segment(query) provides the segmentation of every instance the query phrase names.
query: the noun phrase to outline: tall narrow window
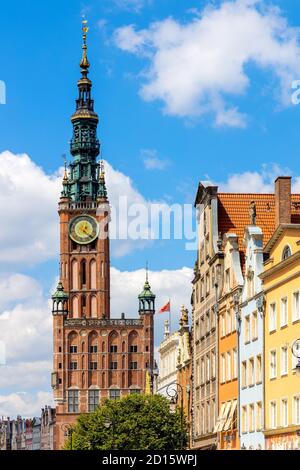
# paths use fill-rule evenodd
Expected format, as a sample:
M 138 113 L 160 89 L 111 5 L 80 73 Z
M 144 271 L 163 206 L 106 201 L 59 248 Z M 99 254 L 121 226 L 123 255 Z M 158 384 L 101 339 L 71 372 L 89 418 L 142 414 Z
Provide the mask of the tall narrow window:
M 262 356 L 260 355 L 258 355 L 256 359 L 256 383 L 258 384 L 262 383 Z
M 89 412 L 95 412 L 99 405 L 100 391 L 98 390 L 89 390 L 88 393 L 88 404 Z
M 249 367 L 248 374 L 249 372 L 248 382 L 249 386 L 253 386 L 254 384 L 254 360 L 252 357 L 249 361 Z
M 230 351 L 228 352 L 227 353 L 227 381 L 230 381 L 232 379 L 231 374 L 231 351 Z
M 78 290 L 78 264 L 77 260 L 73 260 L 71 265 L 72 277 L 72 289 L 74 290 Z
M 247 408 L 248 407 L 244 406 L 242 408 L 242 431 L 243 433 L 247 433 L 248 431 L 248 423 Z
M 82 287 L 85 287 L 86 285 L 86 280 L 87 282 L 86 275 L 86 262 L 84 259 L 81 263 L 81 283 Z
M 249 432 L 254 432 L 255 428 L 255 419 L 254 404 L 250 404 L 249 407 Z
M 300 425 L 300 396 L 296 396 L 295 398 L 294 396 L 294 417 L 293 422 L 294 420 L 294 425 Z
M 79 409 L 79 405 L 78 407 L 79 401 L 79 391 L 77 390 L 69 390 L 68 393 L 68 412 L 71 413 L 78 413 Z
M 223 384 L 226 380 L 226 359 L 224 354 L 222 354 L 221 357 L 221 381 Z
M 97 318 L 97 297 L 93 295 L 91 298 L 91 314 L 92 318 Z
M 271 429 L 275 429 L 277 426 L 277 407 L 276 402 L 271 402 L 270 405 L 270 423 Z
M 244 336 L 244 340 L 245 344 L 250 342 L 250 317 L 249 315 L 245 317 L 245 325 Z
M 281 350 L 281 375 L 287 375 L 288 373 L 288 348 L 286 347 L 282 347 Z
M 248 362 L 244 361 L 242 363 L 242 388 L 246 388 L 247 386 L 247 363 Z
M 281 327 L 287 326 L 288 322 L 288 302 L 287 297 L 281 299 Z
M 293 321 L 297 321 L 300 320 L 300 306 L 299 291 L 298 291 L 293 294 Z
M 233 351 L 233 379 L 237 379 L 238 375 L 237 369 L 238 367 L 238 356 L 237 351 L 235 348 Z
M 257 312 L 253 312 L 252 317 L 252 341 L 253 341 L 257 340 L 258 336 L 258 319 Z
M 269 320 L 269 330 L 270 332 L 275 331 L 277 326 L 276 309 L 276 305 L 277 304 L 273 303 L 270 305 Z
M 260 402 L 259 401 L 256 405 L 256 429 L 257 431 L 261 431 L 263 427 L 263 418 L 262 407 L 262 403 Z
M 281 400 L 281 426 L 286 427 L 288 426 L 288 400 L 284 398 L 284 399 Z
M 74 318 L 78 318 L 79 316 L 79 302 L 77 297 L 73 297 L 72 302 L 72 317 Z
M 277 359 L 276 350 L 274 350 L 270 352 L 270 378 L 272 379 L 276 378 L 277 372 Z
M 91 285 L 91 289 L 95 290 L 97 288 L 96 277 L 96 261 L 94 260 L 92 260 L 90 264 L 90 273 Z

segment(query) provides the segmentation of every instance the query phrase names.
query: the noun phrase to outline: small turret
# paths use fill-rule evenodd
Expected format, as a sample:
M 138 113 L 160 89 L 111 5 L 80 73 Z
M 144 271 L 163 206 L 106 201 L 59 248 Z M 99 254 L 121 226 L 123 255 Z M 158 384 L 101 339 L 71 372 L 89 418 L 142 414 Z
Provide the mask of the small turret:
M 64 288 L 61 281 L 60 281 L 57 287 L 56 291 L 52 297 L 53 305 L 52 311 L 53 315 L 62 315 L 67 316 L 68 314 L 68 304 L 69 296 L 64 290 Z
M 155 300 L 156 296 L 152 293 L 148 278 L 148 268 L 147 266 L 146 273 L 146 281 L 144 286 L 144 290 L 142 292 L 138 297 L 139 301 L 139 313 L 141 314 L 150 313 L 154 314 L 155 312 Z

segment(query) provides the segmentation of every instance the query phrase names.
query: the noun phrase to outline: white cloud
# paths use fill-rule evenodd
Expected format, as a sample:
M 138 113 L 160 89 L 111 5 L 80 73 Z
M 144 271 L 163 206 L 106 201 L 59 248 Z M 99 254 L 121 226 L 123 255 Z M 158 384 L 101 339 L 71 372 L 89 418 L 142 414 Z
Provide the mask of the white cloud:
M 290 175 L 293 173 L 288 168 L 284 168 L 276 164 L 269 165 L 263 164 L 260 171 L 246 171 L 229 175 L 227 181 L 216 183 L 219 187 L 219 191 L 237 193 L 244 193 L 245 191 L 248 193 L 274 193 L 274 181 L 279 176 Z M 296 177 L 294 181 L 293 189 L 296 193 L 300 188 L 300 178 Z
M 141 149 L 141 156 L 143 160 L 145 168 L 148 170 L 164 170 L 168 167 L 170 163 L 168 160 L 159 158 L 158 154 L 156 150 L 147 149 L 143 149 L 142 151 Z
M 1 367 L 0 382 L 0 390 L 7 389 L 17 391 L 21 390 L 25 391 L 43 388 L 48 389 L 51 380 L 52 360 L 42 361 L 37 360 L 30 362 L 24 362 L 10 363 L 5 366 Z M 51 355 L 51 351 L 49 351 L 49 358 Z M 50 335 L 52 334 L 50 330 Z
M 156 306 L 157 312 L 169 299 L 171 300 L 172 320 L 173 329 L 177 329 L 181 305 L 184 304 L 190 311 L 190 302 L 192 289 L 191 284 L 193 273 L 192 269 L 185 267 L 177 270 L 164 270 L 156 272 L 149 272 L 149 281 L 153 292 L 156 296 Z M 127 271 L 123 272 L 111 267 L 111 281 L 112 303 L 111 309 L 112 317 L 119 317 L 123 311 L 128 318 L 133 318 L 138 317 L 138 294 L 142 291 L 145 281 L 146 271 L 143 269 L 131 272 Z M 155 345 L 158 346 L 163 338 L 164 320 L 169 319 L 168 314 L 157 314 L 155 318 Z
M 139 92 L 145 101 L 161 100 L 164 105 L 164 111 L 168 114 L 183 117 L 192 117 L 210 114 L 214 114 L 216 126 L 245 127 L 247 122 L 246 114 L 239 111 L 236 105 L 231 105 L 230 100 L 246 93 L 250 85 L 250 79 L 245 66 L 252 64 L 261 69 L 272 73 L 277 79 L 279 94 L 282 103 L 290 103 L 291 82 L 300 76 L 300 50 L 297 40 L 298 31 L 294 28 L 290 27 L 279 9 L 274 7 L 266 7 L 263 1 L 247 0 L 223 1 L 220 5 L 206 7 L 188 22 L 180 22 L 170 18 L 150 24 L 147 29 L 136 29 L 134 25 L 127 25 L 116 30 L 114 36 L 115 42 L 119 48 L 137 55 L 148 61 L 148 68 L 140 74 L 145 79 Z
M 37 281 L 27 276 L 20 274 L 14 274 L 10 276 L 3 278 L 0 277 L 0 315 L 2 314 L 4 309 L 5 309 L 13 302 L 25 301 L 27 299 L 32 299 L 32 292 L 40 299 L 42 292 L 40 287 Z
M 59 252 L 59 220 L 57 212 L 57 207 L 62 187 L 62 169 L 52 174 L 48 175 L 25 154 L 15 155 L 7 151 L 0 154 L 0 210 L 5 216 L 0 234 L 0 262 L 13 265 L 36 264 L 57 257 Z M 110 203 L 116 209 L 116 215 L 111 224 L 111 233 L 118 233 L 115 227 L 121 228 L 125 233 L 128 223 L 127 212 L 120 210 L 120 198 L 126 199 L 128 208 L 138 204 L 146 208 L 150 207 L 151 201 L 146 200 L 135 187 L 131 179 L 124 174 L 116 170 L 107 162 L 106 166 L 107 174 L 107 185 Z M 149 221 L 145 219 L 142 224 L 141 231 L 144 235 L 144 240 L 118 239 L 116 243 L 112 243 L 112 255 L 119 257 L 137 249 L 142 249 L 148 244 L 150 229 L 148 225 Z
M 50 175 L 46 175 L 43 170 L 39 167 L 25 154 L 15 155 L 7 151 L 0 154 L 0 211 L 4 215 L 0 237 L 0 262 L 15 264 L 25 262 L 33 264 L 38 261 L 44 261 L 57 254 L 59 247 L 58 240 L 57 207 L 58 196 L 61 186 L 61 176 L 57 173 Z
M 52 405 L 52 394 L 48 392 L 38 392 L 33 394 L 25 393 L 14 393 L 4 396 L 0 396 L 0 415 L 5 417 L 9 417 L 13 418 L 19 416 L 19 415 L 25 418 L 28 417 L 40 417 L 41 413 L 41 409 L 46 405 Z

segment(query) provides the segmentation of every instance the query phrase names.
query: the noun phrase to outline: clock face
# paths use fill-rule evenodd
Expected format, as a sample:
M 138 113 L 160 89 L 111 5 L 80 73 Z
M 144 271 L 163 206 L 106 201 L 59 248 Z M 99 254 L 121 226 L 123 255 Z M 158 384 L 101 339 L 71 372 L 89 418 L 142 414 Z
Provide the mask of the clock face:
M 299 359 L 300 359 L 300 339 L 299 339 L 295 341 L 292 347 L 292 351 L 294 356 Z
M 98 237 L 99 231 L 99 227 L 97 222 L 94 218 L 90 216 L 85 215 L 74 218 L 70 223 L 69 228 L 69 234 L 71 239 L 75 242 L 79 244 L 88 244 L 94 241 Z

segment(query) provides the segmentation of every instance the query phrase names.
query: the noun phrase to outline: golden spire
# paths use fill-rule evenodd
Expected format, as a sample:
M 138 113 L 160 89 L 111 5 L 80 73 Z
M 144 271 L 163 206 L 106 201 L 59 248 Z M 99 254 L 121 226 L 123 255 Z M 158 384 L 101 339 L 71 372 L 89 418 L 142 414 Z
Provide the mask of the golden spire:
M 82 70 L 83 77 L 86 78 L 90 64 L 87 57 L 87 34 L 89 30 L 89 27 L 87 26 L 88 22 L 85 18 L 85 16 L 83 16 L 82 24 L 83 42 L 82 48 L 83 52 L 81 61 L 80 66 Z

